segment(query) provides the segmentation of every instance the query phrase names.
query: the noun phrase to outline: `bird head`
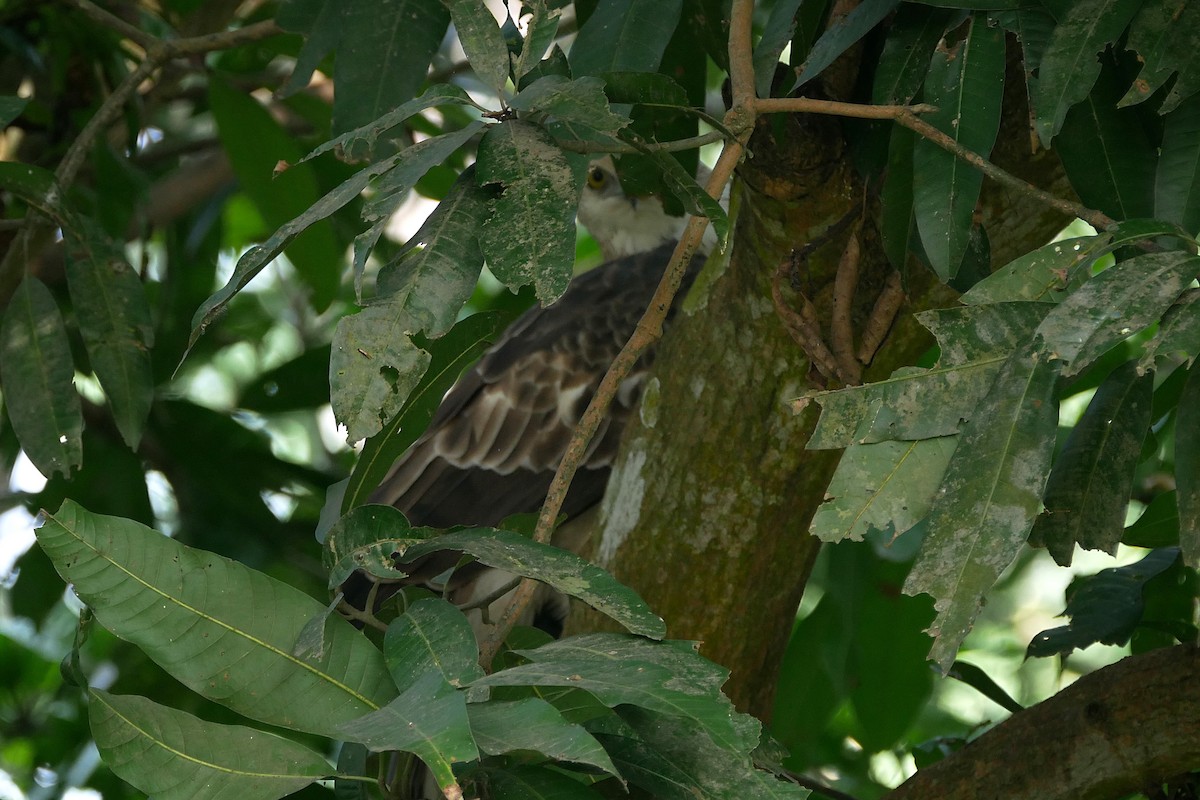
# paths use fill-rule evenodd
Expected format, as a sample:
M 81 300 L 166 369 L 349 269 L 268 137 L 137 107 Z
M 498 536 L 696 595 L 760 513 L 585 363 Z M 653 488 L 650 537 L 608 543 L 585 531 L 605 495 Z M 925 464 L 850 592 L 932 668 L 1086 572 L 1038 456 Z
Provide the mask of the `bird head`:
M 579 220 L 597 241 L 606 261 L 652 250 L 664 242 L 679 239 L 686 218 L 667 214 L 660 200 L 653 196 L 629 196 L 623 191 L 610 156 L 592 162 L 589 166 L 585 185 L 580 201 L 578 214 Z

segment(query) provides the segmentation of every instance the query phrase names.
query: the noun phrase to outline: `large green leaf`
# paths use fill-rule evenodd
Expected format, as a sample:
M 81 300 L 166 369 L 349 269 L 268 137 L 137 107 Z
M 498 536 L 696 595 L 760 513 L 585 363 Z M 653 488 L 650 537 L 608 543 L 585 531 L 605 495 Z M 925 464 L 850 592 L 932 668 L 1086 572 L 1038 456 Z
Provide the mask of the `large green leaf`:
M 1178 545 L 1180 541 L 1180 526 L 1176 491 L 1169 491 L 1155 496 L 1139 518 L 1126 528 L 1121 541 L 1133 547 L 1154 548 Z
M 924 439 L 957 433 L 964 421 L 977 418 L 980 401 L 988 394 L 997 371 L 1015 348 L 1024 343 L 1053 306 L 1047 303 L 1001 303 L 924 312 L 918 318 L 936 334 L 942 351 L 938 364 L 933 369 L 901 368 L 883 381 L 834 391 L 809 393 L 822 407 L 822 415 L 807 447 L 814 449 L 828 449 L 888 440 Z
M 990 28 L 984 15 L 972 17 L 968 36 L 953 48 L 935 52 L 925 84 L 925 100 L 938 108 L 925 118 L 959 144 L 986 157 L 991 151 L 999 127 L 1004 75 L 1004 36 L 1000 28 Z M 925 138 L 918 138 L 914 146 L 914 210 L 925 251 L 936 273 L 944 281 L 954 276 L 967 250 L 974 213 L 982 183 L 982 173 Z
M 542 58 L 554 42 L 557 35 L 562 9 L 549 9 L 545 0 L 534 0 L 522 4 L 522 16 L 529 13 L 530 17 L 527 26 L 527 33 L 523 42 L 519 57 L 514 67 L 514 75 L 518 82 L 532 70 L 538 67 Z
M 539 697 L 511 701 L 495 701 L 468 704 L 467 709 L 473 735 L 481 751 L 490 755 L 499 755 L 520 751 L 540 753 L 554 760 L 586 764 L 619 778 L 616 768 L 600 743 L 580 725 L 567 722 L 554 706 Z
M 216 724 L 137 696 L 121 696 L 94 689 L 90 693 L 89 713 L 93 735 L 105 765 L 130 784 L 160 800 L 205 800 L 234 797 L 240 800 L 276 800 L 330 774 L 330 766 L 321 754 L 284 738 L 247 727 Z
M 1028 646 L 1027 656 L 1044 657 L 1062 654 L 1097 643 L 1120 645 L 1126 644 L 1141 619 L 1144 606 L 1142 596 L 1143 588 L 1149 580 L 1169 568 L 1180 556 L 1177 548 L 1162 548 L 1151 552 L 1139 562 L 1122 567 L 1106 569 L 1094 575 L 1083 578 L 1068 589 L 1068 603 L 1064 614 L 1072 618 L 1068 625 L 1044 631 L 1035 636 Z
M 504 769 L 488 769 L 486 773 L 489 796 L 495 800 L 600 800 L 601 795 L 586 784 L 558 770 L 542 766 L 519 765 Z
M 626 735 L 609 734 L 600 736 L 624 776 L 654 797 L 664 800 L 725 800 L 732 797 L 741 800 L 801 800 L 810 796 L 810 792 L 796 784 L 783 781 L 768 773 L 755 768 L 747 753 L 730 752 L 686 718 L 648 711 L 644 708 L 622 708 L 620 713 L 630 732 Z
M 950 12 L 915 3 L 906 3 L 901 5 L 891 23 L 875 72 L 871 101 L 876 104 L 902 104 L 910 102 L 918 92 L 925 79 L 935 47 L 952 19 Z
M 1096 56 L 1120 35 L 1141 4 L 1141 0 L 1081 0 L 1072 4 L 1066 16 L 1055 28 L 1040 64 L 1039 80 L 1031 87 L 1031 100 L 1036 116 L 1036 128 L 1043 145 L 1047 147 L 1062 126 L 1068 110 L 1087 96 L 1100 73 L 1100 64 Z
M 513 532 L 494 529 L 474 529 L 450 533 L 411 546 L 401 554 L 401 561 L 412 561 L 434 552 L 443 550 L 460 551 L 470 554 L 486 565 L 533 578 L 582 601 L 626 627 L 631 632 L 659 640 L 666 634 L 665 624 L 634 591 L 620 583 L 608 573 L 567 550 L 539 543 Z
M 1090 276 L 1089 267 L 1098 257 L 1109 249 L 1112 237 L 1108 233 L 1053 242 L 1019 257 L 982 280 L 961 296 L 960 301 L 966 304 L 973 305 L 1014 301 L 1059 301 Z
M 974 622 L 986 593 L 1019 552 L 1040 509 L 1057 427 L 1056 383 L 1058 363 L 1022 348 L 1008 358 L 973 420 L 965 427 L 929 516 L 927 536 L 903 590 L 908 594 L 924 592 L 933 596 L 938 615 L 929 629 L 935 640 L 930 656 L 944 671 L 950 667 L 959 646 Z
M 1179 401 L 1175 430 L 1175 473 L 1179 519 L 1179 533 L 1184 562 L 1192 568 L 1200 567 L 1200 369 L 1193 367 L 1190 371 Z
M 185 546 L 131 520 L 92 514 L 68 500 L 37 532 L 37 539 L 64 579 L 72 583 L 77 594 L 91 607 L 101 625 L 137 646 L 187 687 L 250 718 L 292 729 L 335 737 L 338 725 L 379 707 L 396 695 L 379 651 L 346 621 L 333 617 L 325 628 L 327 647 L 324 653 L 300 659 L 291 652 L 306 622 L 325 611 L 322 604 L 290 586 L 223 557 Z
M 1157 321 L 1200 272 L 1200 258 L 1184 252 L 1162 252 L 1140 255 L 1111 267 L 1090 280 L 1051 311 L 1037 330 L 1042 335 L 1044 352 L 1065 363 L 1062 373 L 1067 377 L 1079 374 L 1111 347 Z
M 208 82 L 208 98 L 222 144 L 238 177 L 239 186 L 251 199 L 268 226 L 276 228 L 305 213 L 320 197 L 316 175 L 310 165 L 297 164 L 303 152 L 294 140 L 257 100 L 235 89 L 215 73 Z M 341 252 L 331 227 L 317 225 L 300 232 L 286 248 L 286 254 L 312 292 L 312 305 L 320 312 L 329 306 L 339 285 Z M 275 170 L 281 161 L 294 165 L 283 171 Z
M 393 554 L 404 551 L 409 545 L 437 536 L 438 530 L 430 528 L 411 528 L 402 512 L 391 506 L 370 504 L 355 507 L 334 523 L 327 532 L 322 553 L 323 565 L 329 576 L 328 583 L 330 589 L 335 589 L 358 569 L 378 578 L 400 580 L 407 574 L 395 568 Z
M 17 288 L 4 312 L 0 330 L 0 383 L 4 390 L 4 402 L 15 433 L 28 457 L 43 475 L 51 477 L 57 473 L 67 475 L 82 463 L 82 434 L 83 424 L 80 400 L 74 388 L 72 357 L 65 327 L 57 305 L 46 286 L 33 276 L 27 276 Z
M 1151 216 L 1154 212 L 1155 172 L 1158 156 L 1156 144 L 1147 133 L 1153 111 L 1143 106 L 1119 109 L 1114 105 L 1125 82 L 1117 69 L 1109 67 L 1102 71 L 1092 90 L 1070 109 L 1062 123 L 1062 135 L 1055 141 L 1055 150 L 1059 153 L 1072 185 L 1084 204 L 1102 211 L 1115 219 L 1127 219 Z
M 479 759 L 479 752 L 471 734 L 466 708 L 465 693 L 450 686 L 437 673 L 426 673 L 420 680 L 383 708 L 341 725 L 339 734 L 345 739 L 367 745 L 374 752 L 397 750 L 414 753 L 429 767 L 443 792 L 456 785 L 452 769 L 454 763 Z
M 461 44 L 476 75 L 490 88 L 498 92 L 502 91 L 509 77 L 509 51 L 502 32 L 487 6 L 475 0 L 442 0 L 442 4 L 448 8 Z
M 511 99 L 509 104 L 513 109 L 530 114 L 546 115 L 555 122 L 583 126 L 601 136 L 614 134 L 629 123 L 628 117 L 614 112 L 610 107 L 605 91 L 605 82 L 599 77 L 587 76 L 573 80 L 557 75 L 547 75 L 536 80 Z
M 1200 61 L 1196 58 L 1200 49 L 1200 6 L 1188 0 L 1158 0 L 1144 3 L 1131 25 L 1125 48 L 1137 52 L 1143 66 L 1120 105 L 1140 102 L 1153 96 L 1174 74 L 1178 76 L 1163 102 L 1160 113 L 1167 114 L 1175 110 L 1181 102 L 1200 90 Z
M 570 52 L 570 65 L 575 78 L 615 71 L 653 72 L 658 69 L 664 52 L 678 24 L 682 7 L 682 0 L 601 0 L 578 32 Z
M 703 731 L 722 749 L 730 753 L 748 753 L 758 744 L 759 726 L 754 719 L 735 714 L 729 701 L 718 690 L 729 673 L 696 653 L 694 642 L 657 642 L 614 634 L 592 634 L 562 640 L 531 650 L 517 651 L 532 662 L 496 672 L 475 682 L 474 687 L 519 686 L 556 686 L 586 690 L 607 706 L 635 705 L 667 715 L 682 717 L 696 730 Z
M 370 494 L 380 484 L 395 461 L 424 431 L 445 394 L 466 368 L 472 364 L 496 338 L 510 320 L 509 316 L 497 311 L 469 316 L 440 338 L 427 343 L 418 341 L 418 346 L 430 353 L 430 363 L 418 384 L 409 394 L 400 410 L 377 434 L 366 441 L 347 485 L 342 504 L 343 512 L 366 502 Z
M 414 685 L 426 672 L 438 672 L 450 686 L 461 687 L 484 675 L 478 663 L 478 652 L 475 638 L 467 618 L 457 609 L 446 601 L 436 598 L 424 598 L 414 602 L 406 608 L 404 613 L 389 625 L 384 642 L 384 655 L 396 685 L 405 688 Z
M 140 280 L 118 248 L 95 226 L 80 218 L 76 227 L 65 232 L 68 251 L 67 278 L 72 304 L 91 365 L 108 397 L 118 430 L 131 449 L 136 449 L 152 404 L 154 387 L 150 356 L 154 335 L 149 306 Z
M 1097 391 L 1085 412 L 1073 429 L 1051 472 L 1044 499 L 1045 513 L 1039 517 L 1031 532 L 1030 543 L 1035 546 L 1045 546 L 1058 564 L 1069 567 L 1076 542 L 1084 548 L 1114 553 L 1124 531 L 1125 515 L 1134 481 L 1134 470 L 1141 454 L 1143 441 L 1150 424 L 1153 375 L 1137 375 L 1136 362 L 1130 361 L 1111 373 Z
M 335 77 L 338 88 L 334 98 L 333 125 L 335 132 L 345 132 L 366 124 L 413 98 L 424 81 L 431 61 L 447 31 L 450 15 L 442 4 L 433 0 L 332 0 L 338 14 L 340 32 L 335 71 Z M 359 148 L 351 148 L 351 156 L 358 157 L 365 154 L 354 152 Z
M 858 42 L 899 4 L 899 0 L 867 0 L 857 5 L 847 14 L 825 30 L 821 37 L 813 46 L 803 64 L 789 94 L 816 76 L 851 46 Z
M 569 282 L 574 261 L 575 213 L 578 203 L 578 193 L 572 169 L 564 154 L 542 129 L 524 122 L 511 120 L 489 128 L 478 147 L 477 178 L 481 185 L 501 184 L 504 192 L 492 203 L 492 213 L 479 232 L 481 245 L 490 268 L 497 278 L 514 290 L 526 284 L 534 284 L 540 302 L 549 303 L 561 295 Z
M 1139 363 L 1139 368 L 1143 370 L 1153 368 L 1157 361 L 1181 357 L 1189 367 L 1200 354 L 1200 291 L 1190 289 L 1165 313 L 1156 334 L 1145 346 L 1145 352 Z
M 1192 97 L 1165 117 L 1155 183 L 1155 216 L 1174 222 L 1193 235 L 1200 233 L 1200 97 Z
M 887 532 L 894 537 L 902 535 L 926 515 L 957 442 L 957 437 L 946 436 L 914 441 L 885 441 L 861 445 L 851 445 L 844 454 L 825 494 L 825 500 L 813 517 L 810 531 L 824 541 L 833 542 L 848 538 L 860 542 L 870 529 Z

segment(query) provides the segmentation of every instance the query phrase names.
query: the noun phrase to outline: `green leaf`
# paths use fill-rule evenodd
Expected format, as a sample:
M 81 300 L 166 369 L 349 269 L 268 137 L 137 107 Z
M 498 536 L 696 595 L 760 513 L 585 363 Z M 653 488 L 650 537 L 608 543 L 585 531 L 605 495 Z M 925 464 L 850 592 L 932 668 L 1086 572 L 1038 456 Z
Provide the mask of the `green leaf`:
M 949 13 L 917 3 L 906 3 L 901 5 L 891 23 L 875 72 L 871 102 L 882 105 L 909 103 L 916 95 L 925 80 L 935 48 L 952 19 Z M 893 136 L 902 129 L 896 125 Z M 913 132 L 904 129 L 911 137 Z
M 28 102 L 28 98 L 22 98 L 14 96 L 0 96 L 0 128 L 6 127 L 21 114 Z
M 975 416 L 964 429 L 928 518 L 928 533 L 903 590 L 908 594 L 927 593 L 934 597 L 938 616 L 928 630 L 935 640 L 930 656 L 945 672 L 950 666 L 960 643 L 968 633 L 987 592 L 1020 551 L 1040 507 L 1057 429 L 1056 383 L 1058 363 L 1032 355 L 1023 347 L 1008 358 Z
M 825 494 L 825 500 L 814 516 L 809 530 L 824 542 L 836 542 L 846 538 L 860 542 L 871 528 L 887 533 L 893 539 L 906 532 L 926 515 L 957 443 L 957 437 L 947 436 L 913 441 L 885 441 L 862 445 L 851 445 L 844 454 Z
M 598 800 L 602 797 L 587 785 L 563 772 L 540 766 L 521 765 L 503 769 L 487 769 L 486 774 L 490 797 L 494 800 Z
M 1036 116 L 1036 127 L 1043 146 L 1047 148 L 1062 126 L 1069 109 L 1086 98 L 1100 73 L 1100 64 L 1096 56 L 1118 38 L 1141 4 L 1139 0 L 1080 0 L 1071 5 L 1066 15 L 1055 28 L 1040 64 L 1039 79 L 1031 88 L 1031 100 Z
M 1118 110 L 1114 104 L 1125 82 L 1116 69 L 1105 67 L 1091 92 L 1069 111 L 1061 125 L 1062 135 L 1054 142 L 1072 185 L 1085 205 L 1098 209 L 1117 220 L 1152 216 L 1154 209 L 1156 163 L 1158 159 L 1157 145 L 1147 133 L 1153 111 L 1141 106 Z
M 820 73 L 850 47 L 861 40 L 872 29 L 899 5 L 899 0 L 864 0 L 843 17 L 827 28 L 811 49 L 802 66 L 798 69 L 799 75 L 788 94 L 792 93 Z
M 947 675 L 970 686 L 1011 713 L 1018 713 L 1025 709 L 1018 703 L 981 668 L 973 664 L 956 660 Z
M 957 433 L 964 421 L 977 419 L 980 401 L 986 396 L 998 371 L 1011 352 L 1027 339 L 1053 306 L 1045 303 L 1004 303 L 924 312 L 917 318 L 937 336 L 942 352 L 937 365 L 932 369 L 900 368 L 887 379 L 867 385 L 806 395 L 822 405 L 822 415 L 807 447 L 814 449 L 829 449 L 889 440 L 925 439 Z
M 236 407 L 264 413 L 275 413 L 320 407 L 327 402 L 329 397 L 328 368 L 330 357 L 330 346 L 326 344 L 310 348 L 298 356 L 258 376 L 251 382 L 245 385 L 236 403 Z
M 664 52 L 678 24 L 682 7 L 682 0 L 600 0 L 592 14 L 580 29 L 570 50 L 570 63 L 572 74 L 579 77 L 615 71 L 654 72 L 658 70 Z
M 473 736 L 482 752 L 491 755 L 499 755 L 521 751 L 535 752 L 557 761 L 563 761 L 589 765 L 620 779 L 620 775 L 600 743 L 580 725 L 568 723 L 554 706 L 540 698 L 527 698 L 514 701 L 493 701 L 469 704 L 467 710 Z
M 1079 374 L 1110 348 L 1158 320 L 1200 271 L 1200 258 L 1183 252 L 1162 252 L 1141 255 L 1117 264 L 1094 277 L 1052 310 L 1037 330 L 1043 339 L 1042 352 L 1066 363 L 1061 373 L 1067 378 Z
M 769 773 L 757 770 L 746 752 L 728 749 L 686 719 L 674 715 L 650 712 L 643 708 L 622 708 L 619 713 L 631 730 L 627 736 L 605 735 L 600 736 L 624 776 L 654 797 L 664 800 L 726 800 L 733 797 L 742 800 L 801 800 L 810 796 L 810 792 L 796 784 L 782 781 Z
M 363 205 L 361 214 L 364 221 L 372 224 L 368 230 L 355 237 L 353 265 L 356 293 L 361 297 L 361 284 L 367 258 L 398 208 L 407 197 L 409 192 L 425 174 L 445 161 L 484 127 L 484 123 L 476 121 L 459 130 L 425 139 L 401 151 L 399 159 L 390 170 L 381 175 L 375 186 L 375 192 Z M 456 313 L 461 306 L 461 301 L 457 307 L 438 311 L 443 315 Z M 470 270 L 468 264 L 451 274 Z M 442 323 L 447 327 L 453 322 Z M 410 241 L 410 247 L 417 243 Z
M 428 108 L 447 105 L 474 105 L 473 101 L 462 88 L 448 84 L 434 84 L 417 98 L 411 99 L 392 109 L 373 121 L 342 134 L 322 144 L 303 157 L 302 163 L 328 151 L 349 152 L 372 152 L 379 138 L 403 123 L 407 119 Z
M 1150 549 L 1178 545 L 1180 541 L 1180 525 L 1176 491 L 1169 491 L 1155 496 L 1140 517 L 1132 524 L 1125 529 L 1122 542 L 1130 546 Z
M 117 247 L 89 221 L 65 232 L 68 253 L 67 278 L 72 304 L 88 354 L 90 364 L 100 381 L 110 402 L 117 427 L 127 445 L 136 450 L 153 401 L 154 385 L 150 354 L 154 338 L 150 309 L 140 280 Z
M 1137 52 L 1143 67 L 1127 93 L 1120 101 L 1121 106 L 1144 101 L 1154 95 L 1175 73 L 1179 75 L 1164 100 L 1159 113 L 1166 114 L 1173 112 L 1181 102 L 1200 90 L 1200 65 L 1195 56 L 1200 50 L 1200 7 L 1187 0 L 1159 0 L 1159 2 L 1143 3 L 1137 15 L 1133 20 L 1125 48 Z
M 1165 313 L 1155 335 L 1145 346 L 1145 352 L 1139 363 L 1139 370 L 1153 369 L 1156 362 L 1172 358 L 1182 357 L 1189 368 L 1200 352 L 1200 291 L 1189 289 Z
M 438 672 L 448 685 L 459 688 L 483 676 L 484 672 L 478 663 L 478 651 L 474 634 L 467 618 L 451 604 L 438 598 L 424 598 L 413 602 L 404 613 L 389 625 L 384 640 L 384 656 L 396 685 L 403 688 L 413 685 L 427 672 Z
M 1044 499 L 1045 513 L 1038 518 L 1031 532 L 1030 545 L 1045 547 L 1060 566 L 1070 566 L 1076 542 L 1085 549 L 1114 553 L 1124 531 L 1125 516 L 1144 439 L 1150 425 L 1153 375 L 1138 376 L 1135 362 L 1129 361 L 1111 373 L 1099 388 L 1071 433 L 1051 472 Z
M 610 107 L 605 91 L 605 81 L 597 77 L 583 77 L 572 80 L 559 75 L 547 75 L 536 80 L 511 99 L 509 104 L 513 109 L 530 114 L 546 115 L 558 122 L 584 126 L 603 135 L 613 135 L 629 123 L 628 117 L 614 112 Z
M 240 800 L 272 800 L 286 796 L 331 773 L 330 766 L 321 754 L 287 739 L 247 727 L 216 724 L 137 696 L 118 696 L 92 688 L 89 705 L 92 733 L 105 765 L 125 781 L 159 800 L 201 800 L 236 797 Z
M 1155 182 L 1154 216 L 1174 222 L 1193 235 L 1200 233 L 1200 97 L 1192 97 L 1164 117 L 1164 125 Z
M 189 351 L 211 324 L 224 310 L 234 295 L 311 225 L 332 215 L 359 196 L 373 178 L 388 171 L 404 157 L 402 152 L 360 170 L 306 209 L 303 213 L 281 226 L 264 242 L 251 248 L 240 257 L 232 275 L 226 285 L 209 297 L 197 310 L 192 319 L 192 330 L 188 344 Z
M 239 186 L 250 198 L 268 226 L 274 229 L 305 213 L 320 197 L 316 175 L 310 166 L 298 164 L 302 152 L 294 140 L 257 100 L 235 89 L 215 74 L 208 83 L 208 98 L 222 144 L 238 177 Z M 288 257 L 312 292 L 312 305 L 321 312 L 330 305 L 339 285 L 341 250 L 329 226 L 314 226 L 305 228 L 286 248 Z M 281 172 L 275 169 L 281 160 L 294 165 Z
M 504 530 L 478 528 L 469 530 L 449 533 L 409 547 L 402 555 L 403 562 L 412 562 L 432 552 L 446 550 L 467 552 L 486 565 L 535 579 L 582 601 L 621 624 L 633 633 L 657 639 L 665 636 L 665 624 L 634 591 L 620 583 L 605 571 L 568 551 L 535 542 L 519 534 Z
M 562 9 L 549 9 L 544 0 L 522 3 L 522 16 L 529 13 L 531 17 L 527 25 L 527 32 L 514 72 L 518 82 L 538 66 L 541 60 L 556 38 Z
M 959 144 L 986 157 L 991 152 L 999 127 L 1004 75 L 1004 34 L 999 28 L 990 28 L 984 15 L 972 17 L 967 37 L 949 50 L 940 49 L 934 54 L 925 83 L 925 99 L 939 109 L 925 118 Z M 924 249 L 937 275 L 945 282 L 955 275 L 967 249 L 974 212 L 982 183 L 982 173 L 928 140 L 919 137 L 914 146 L 914 210 Z
M 330 527 L 325 538 L 321 561 L 329 577 L 328 585 L 331 590 L 337 588 L 354 572 L 359 569 L 378 578 L 397 580 L 407 577 L 405 573 L 395 568 L 393 554 L 404 551 L 410 545 L 437 535 L 439 531 L 429 528 L 411 528 L 401 511 L 391 506 L 373 504 L 355 507 Z
M 898 125 L 893 127 L 889 143 L 887 168 L 880 199 L 882 217 L 880 227 L 883 248 L 892 267 L 905 273 L 907 265 L 913 231 L 913 150 L 915 133 Z
M 291 651 L 307 621 L 325 610 L 320 603 L 288 585 L 222 557 L 185 546 L 130 520 L 91 514 L 69 500 L 37 532 L 38 541 L 64 579 L 94 611 L 98 622 L 117 636 L 136 645 L 172 675 L 194 691 L 250 718 L 295 730 L 334 736 L 338 725 L 389 701 L 396 694 L 378 650 L 342 618 L 331 619 L 326 631 L 327 651 L 320 657 L 296 658 Z
M 712 197 L 680 163 L 668 153 L 660 150 L 648 150 L 643 143 L 631 135 L 623 138 L 637 146 L 660 173 L 664 184 L 670 193 L 681 202 L 684 210 L 689 214 L 708 217 L 717 237 L 717 249 L 723 249 L 728 239 L 730 228 L 728 215 L 718 201 Z
M 489 127 L 478 147 L 477 178 L 481 185 L 498 184 L 503 185 L 503 194 L 492 203 L 492 215 L 483 225 L 479 233 L 481 246 L 490 268 L 497 278 L 514 290 L 525 284 L 533 284 L 540 302 L 548 303 L 560 296 L 569 282 L 574 262 L 575 213 L 578 203 L 578 192 L 572 170 L 565 156 L 544 131 L 528 123 L 512 120 Z
M 1194 569 L 1200 564 L 1200 369 L 1191 368 L 1179 401 L 1175 429 L 1175 473 L 1179 518 L 1180 544 L 1185 564 Z
M 755 92 L 760 97 L 769 97 L 781 54 L 792 38 L 796 25 L 795 16 L 803 0 L 781 0 L 771 8 L 769 17 L 763 28 L 762 36 L 754 47 L 752 58 L 755 77 Z
M 430 363 L 420 381 L 411 392 L 398 413 L 379 433 L 367 440 L 351 475 L 342 503 L 342 512 L 364 503 L 386 475 L 395 461 L 424 431 L 445 394 L 467 367 L 474 363 L 511 320 L 511 316 L 497 312 L 488 312 L 467 317 L 439 339 L 417 345 L 430 353 Z
M 335 4 L 339 11 L 340 33 L 334 77 L 339 90 L 334 97 L 333 126 L 336 132 L 348 131 L 363 125 L 412 99 L 424 81 L 431 62 L 445 36 L 451 16 L 441 3 L 424 0 L 344 0 Z M 350 152 L 351 157 L 362 157 L 359 153 Z
M 502 91 L 509 77 L 509 50 L 496 20 L 486 6 L 476 0 L 441 0 L 449 10 L 460 41 L 473 70 L 485 85 L 498 91 Z
M 960 301 L 969 305 L 976 305 L 1014 301 L 1058 302 L 1090 276 L 1090 267 L 1096 259 L 1109 250 L 1112 237 L 1108 233 L 1053 242 L 1019 257 L 982 280 L 961 296 Z
M 364 744 L 374 752 L 397 750 L 414 753 L 429 767 L 443 793 L 456 786 L 452 765 L 457 762 L 472 761 L 479 758 L 479 752 L 471 735 L 464 694 L 447 685 L 437 673 L 427 673 L 420 680 L 383 708 L 341 725 L 339 731 L 342 738 Z
M 1027 657 L 1046 657 L 1063 654 L 1097 643 L 1122 645 L 1128 642 L 1136 626 L 1141 622 L 1144 606 L 1142 594 L 1147 582 L 1173 565 L 1179 557 L 1178 548 L 1163 548 L 1153 551 L 1136 564 L 1103 570 L 1095 575 L 1080 579 L 1068 589 L 1068 602 L 1064 614 L 1072 619 L 1068 625 L 1044 631 L 1035 636 L 1027 648 Z
M 74 369 L 65 326 L 53 297 L 45 285 L 33 276 L 27 276 L 17 288 L 4 312 L 0 330 L 0 383 L 4 389 L 4 402 L 14 431 L 28 457 L 43 475 L 51 477 L 58 472 L 65 476 L 82 464 L 82 434 L 83 424 L 80 400 L 73 384 Z

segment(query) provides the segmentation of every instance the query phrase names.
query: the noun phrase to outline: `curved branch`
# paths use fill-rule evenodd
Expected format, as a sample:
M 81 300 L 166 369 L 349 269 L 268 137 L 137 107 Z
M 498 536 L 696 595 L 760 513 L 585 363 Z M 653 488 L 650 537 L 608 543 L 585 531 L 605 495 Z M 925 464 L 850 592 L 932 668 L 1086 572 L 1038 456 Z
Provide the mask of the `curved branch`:
M 1200 651 L 1193 645 L 1183 645 L 1129 657 L 1084 677 L 1054 696 L 1007 719 L 953 755 L 919 772 L 886 796 L 884 800 L 923 800 L 927 798 L 968 798 L 976 800 L 1116 800 L 1200 767 Z

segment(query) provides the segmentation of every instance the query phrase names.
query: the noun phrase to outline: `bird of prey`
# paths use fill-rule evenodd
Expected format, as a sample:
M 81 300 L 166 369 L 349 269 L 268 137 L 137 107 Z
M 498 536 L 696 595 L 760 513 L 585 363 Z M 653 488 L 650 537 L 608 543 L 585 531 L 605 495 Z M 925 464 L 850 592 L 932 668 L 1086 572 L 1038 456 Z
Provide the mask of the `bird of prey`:
M 369 501 L 397 506 L 414 526 L 495 526 L 513 514 L 538 511 L 574 429 L 615 356 L 629 338 L 653 294 L 681 230 L 683 219 L 666 214 L 657 199 L 625 196 L 608 159 L 591 164 L 579 208 L 579 218 L 597 240 L 607 261 L 575 278 L 557 302 L 528 310 L 447 393 L 425 433 L 398 459 Z M 625 423 L 640 397 L 654 354 L 649 351 L 625 378 L 574 479 L 561 511 L 572 519 L 601 500 Z M 513 579 L 508 574 L 476 567 L 456 570 L 448 597 L 459 605 L 490 594 Z M 566 615 L 566 600 L 544 590 L 533 605 L 535 617 L 525 619 L 557 636 Z M 447 559 L 408 566 L 414 582 L 431 582 L 455 562 Z M 683 296 L 704 259 L 698 256 L 689 267 L 679 297 Z M 477 614 L 476 633 L 483 634 Z

